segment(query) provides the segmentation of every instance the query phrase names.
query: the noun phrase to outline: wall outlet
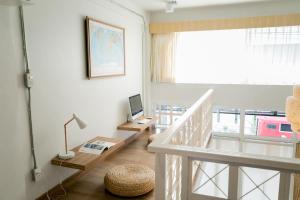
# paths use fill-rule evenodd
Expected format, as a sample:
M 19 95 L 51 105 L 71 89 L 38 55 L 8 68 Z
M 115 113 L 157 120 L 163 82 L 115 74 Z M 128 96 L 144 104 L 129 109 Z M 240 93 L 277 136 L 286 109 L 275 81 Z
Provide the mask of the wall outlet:
M 32 169 L 32 177 L 33 181 L 39 181 L 42 175 L 41 169 L 39 168 L 35 168 L 37 169 Z

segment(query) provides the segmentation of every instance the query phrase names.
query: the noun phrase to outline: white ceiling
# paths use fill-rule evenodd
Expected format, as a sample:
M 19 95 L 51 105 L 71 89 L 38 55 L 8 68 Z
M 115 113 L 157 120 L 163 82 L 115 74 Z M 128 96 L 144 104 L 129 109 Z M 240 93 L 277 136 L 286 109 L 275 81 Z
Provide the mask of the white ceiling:
M 177 0 L 177 5 L 174 7 L 177 8 L 198 7 L 204 6 L 217 5 L 233 4 L 240 3 L 254 2 L 263 1 L 273 1 L 271 0 Z M 168 0 L 130 0 L 135 3 L 145 10 L 150 11 L 163 10 L 165 7 L 166 3 L 164 3 Z

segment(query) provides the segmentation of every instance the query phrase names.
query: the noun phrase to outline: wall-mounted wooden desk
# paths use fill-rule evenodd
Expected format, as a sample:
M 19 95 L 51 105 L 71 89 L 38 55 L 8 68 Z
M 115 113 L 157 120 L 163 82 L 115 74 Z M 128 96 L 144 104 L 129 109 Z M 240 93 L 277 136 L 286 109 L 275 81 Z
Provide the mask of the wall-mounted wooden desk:
M 145 117 L 143 116 L 141 117 L 136 120 L 132 122 L 126 122 L 122 124 L 117 127 L 118 130 L 122 130 L 133 131 L 142 132 L 148 128 L 150 128 L 154 125 L 155 121 L 155 118 L 153 117 Z M 144 118 L 149 119 L 149 122 L 146 124 L 140 124 L 139 125 L 138 120 L 144 119 L 146 119 Z
M 58 158 L 57 156 L 50 161 L 54 165 L 60 166 L 77 169 L 82 170 L 86 170 L 92 167 L 94 163 L 104 159 L 110 155 L 117 151 L 135 139 L 139 134 L 138 132 L 126 131 L 116 131 L 112 137 L 113 138 L 101 137 L 99 136 L 89 141 L 90 142 L 92 142 L 98 140 L 117 143 L 114 146 L 109 149 L 104 151 L 102 154 L 98 155 L 86 153 L 79 152 L 79 150 L 82 145 L 80 145 L 71 150 L 75 152 L 75 157 L 71 159 L 67 160 L 63 160 Z

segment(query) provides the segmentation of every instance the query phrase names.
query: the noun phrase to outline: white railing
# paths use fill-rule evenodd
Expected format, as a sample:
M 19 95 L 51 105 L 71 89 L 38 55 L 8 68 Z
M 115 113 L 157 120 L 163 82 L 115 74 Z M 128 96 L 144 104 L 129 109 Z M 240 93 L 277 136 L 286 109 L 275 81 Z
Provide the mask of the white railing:
M 156 175 L 155 200 L 223 200 L 227 199 L 234 200 L 241 199 L 253 190 L 258 189 L 269 199 L 259 187 L 277 175 L 280 176 L 278 188 L 279 187 L 278 200 L 287 200 L 290 198 L 291 182 L 291 173 L 300 173 L 300 160 L 284 158 L 254 155 L 238 152 L 221 152 L 217 150 L 206 148 L 211 137 L 212 129 L 212 100 L 213 90 L 209 90 L 178 120 L 168 129 L 163 133 L 157 136 L 154 141 L 148 146 L 148 150 L 156 153 L 156 160 L 155 167 Z M 202 177 L 203 175 L 201 167 L 204 162 L 218 163 L 225 164 L 229 170 L 228 177 L 228 186 L 227 191 L 223 192 L 225 197 L 210 196 L 203 194 L 196 193 L 194 190 L 197 177 Z M 265 181 L 261 184 L 255 184 L 255 188 L 245 194 L 241 194 L 239 186 L 239 180 L 241 176 L 240 170 L 244 171 L 243 167 L 247 167 L 277 171 L 278 173 Z M 214 177 L 213 175 L 210 180 Z

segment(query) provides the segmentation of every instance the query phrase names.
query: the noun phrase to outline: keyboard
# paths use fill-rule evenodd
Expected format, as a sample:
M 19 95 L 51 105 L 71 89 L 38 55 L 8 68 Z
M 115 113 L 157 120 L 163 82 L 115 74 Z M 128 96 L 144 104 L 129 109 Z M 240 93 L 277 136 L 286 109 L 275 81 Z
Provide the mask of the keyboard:
M 137 123 L 140 124 L 146 124 L 150 122 L 152 120 L 148 119 L 140 119 L 142 120 L 137 120 Z

